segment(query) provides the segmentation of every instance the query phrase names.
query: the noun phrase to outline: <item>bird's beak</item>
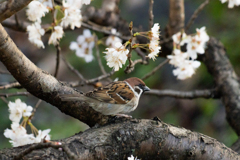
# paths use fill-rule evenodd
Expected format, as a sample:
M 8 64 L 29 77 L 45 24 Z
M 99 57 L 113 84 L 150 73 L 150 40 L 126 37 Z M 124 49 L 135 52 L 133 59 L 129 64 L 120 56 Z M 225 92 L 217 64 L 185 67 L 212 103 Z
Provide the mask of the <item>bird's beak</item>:
M 146 91 L 150 91 L 150 88 L 146 86 L 144 86 L 143 89 L 144 93 Z

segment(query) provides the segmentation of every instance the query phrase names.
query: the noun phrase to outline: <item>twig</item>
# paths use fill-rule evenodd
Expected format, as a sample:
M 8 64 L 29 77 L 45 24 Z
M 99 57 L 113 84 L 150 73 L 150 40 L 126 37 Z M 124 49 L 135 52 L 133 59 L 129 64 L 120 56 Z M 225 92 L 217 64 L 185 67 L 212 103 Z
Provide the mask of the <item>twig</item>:
M 103 64 L 102 63 L 99 51 L 98 43 L 97 45 L 98 39 L 96 35 L 95 37 L 95 44 L 96 52 L 98 63 L 102 73 L 104 74 L 102 75 L 106 75 L 107 73 L 104 68 Z M 112 81 L 111 78 L 107 78 L 109 79 L 107 80 L 111 82 Z
M 4 1 L 0 3 L 0 23 L 11 16 L 17 12 L 21 10 L 28 5 L 31 1 L 31 0 L 18 1 L 18 3 L 14 3 L 17 1 L 11 0 L 7 0 L 9 1 Z
M 112 71 L 104 75 L 99 76 L 99 77 L 88 80 L 85 81 L 86 84 L 91 84 L 97 82 L 101 80 L 109 77 L 113 75 L 115 72 L 113 69 Z
M 17 24 L 16 21 L 16 20 L 11 19 L 7 19 L 3 21 L 2 24 L 3 26 L 16 31 L 22 32 L 26 32 L 27 26 L 31 25 L 30 23 L 23 21 L 21 21 L 21 22 Z
M 145 94 L 149 95 L 162 96 L 168 96 L 178 98 L 188 99 L 203 98 L 212 98 L 216 99 L 220 98 L 220 96 L 219 92 L 215 89 L 200 90 L 188 91 L 183 91 L 167 90 L 163 90 L 151 89 L 151 90 L 145 93 Z
M 91 79 L 79 82 L 80 81 L 76 82 L 71 82 L 69 83 L 71 87 L 84 86 L 82 85 L 89 84 L 93 84 L 101 80 L 109 77 L 113 75 L 115 72 L 113 69 L 112 71 L 104 75 L 102 75 L 98 77 Z
M 56 57 L 56 65 L 55 70 L 54 77 L 58 77 L 57 76 L 59 68 L 60 58 L 60 56 L 61 49 L 58 43 L 55 47 L 57 52 Z
M 16 24 L 16 27 L 19 27 L 19 22 L 17 14 L 17 12 L 14 16 Z
M 41 143 L 33 144 L 28 148 L 25 150 L 24 150 L 18 154 L 18 155 L 14 157 L 14 160 L 19 160 L 21 159 L 28 154 L 35 150 L 47 148 L 51 147 L 57 149 L 62 148 L 67 154 L 70 160 L 71 159 L 76 160 L 80 158 L 72 152 L 67 146 L 62 144 L 61 146 L 61 144 L 59 145 L 53 144 L 53 142 L 49 142 L 47 143 Z
M 4 97 L 0 97 L 4 103 L 5 102 L 7 105 L 8 103 L 8 102 L 6 98 Z
M 14 82 L 14 83 L 7 84 L 2 86 L 0 86 L 0 90 L 3 89 L 7 89 L 20 87 L 21 86 L 18 82 Z
M 95 44 L 97 59 L 98 63 L 101 70 L 101 71 L 104 75 L 107 74 L 103 66 L 100 55 L 99 50 L 98 43 L 97 45 L 98 39 L 96 35 L 95 38 Z
M 165 61 L 161 63 L 156 67 L 149 73 L 142 77 L 142 80 L 145 80 L 151 76 L 159 69 L 164 65 L 169 62 L 169 59 L 166 59 Z
M 136 48 L 135 50 L 140 57 L 142 57 L 142 60 L 146 62 L 147 64 L 149 59 L 140 48 Z
M 6 98 L 14 96 L 28 96 L 31 94 L 28 92 L 17 92 L 15 93 L 0 93 L 0 97 L 6 97 Z
M 90 25 L 86 23 L 82 22 L 82 26 L 83 26 L 92 30 L 96 31 L 110 35 L 116 36 L 124 40 L 129 40 L 130 37 L 126 36 L 122 36 L 118 34 L 113 34 L 109 29 L 109 31 L 105 29 L 101 26 L 97 27 L 95 26 L 99 26 L 97 24 L 93 25 Z M 94 23 L 92 22 L 91 22 L 92 24 Z
M 159 44 L 162 45 L 171 41 L 172 41 L 172 37 L 168 37 L 170 38 L 165 38 L 162 40 L 161 40 Z
M 11 74 L 7 71 L 0 70 L 0 74 L 5 74 L 9 75 Z
M 34 116 L 37 109 L 42 101 L 43 100 L 39 99 L 34 108 L 31 115 L 28 119 L 29 120 L 31 120 Z
M 149 28 L 148 26 L 149 30 L 150 30 L 153 25 L 153 17 L 154 19 L 153 10 L 153 5 L 154 1 L 153 0 L 149 0 Z
M 129 27 L 130 32 L 131 36 L 130 41 L 129 39 L 130 43 L 130 47 L 128 55 L 128 60 L 129 64 L 128 65 L 125 69 L 124 72 L 128 74 L 129 73 L 133 71 L 134 67 L 132 64 L 133 64 L 133 61 L 131 60 L 132 54 L 131 53 L 133 49 L 132 46 L 133 41 L 132 43 L 133 39 L 133 22 L 130 22 Z
M 71 71 L 77 75 L 80 79 L 80 80 L 85 81 L 85 79 L 82 74 L 75 69 L 66 59 L 65 57 L 61 55 L 61 57 L 64 62 L 70 71 Z
M 188 22 L 185 28 L 185 32 L 187 32 L 187 31 L 193 23 L 195 19 L 196 19 L 199 14 L 209 2 L 211 0 L 205 0 L 195 11 Z

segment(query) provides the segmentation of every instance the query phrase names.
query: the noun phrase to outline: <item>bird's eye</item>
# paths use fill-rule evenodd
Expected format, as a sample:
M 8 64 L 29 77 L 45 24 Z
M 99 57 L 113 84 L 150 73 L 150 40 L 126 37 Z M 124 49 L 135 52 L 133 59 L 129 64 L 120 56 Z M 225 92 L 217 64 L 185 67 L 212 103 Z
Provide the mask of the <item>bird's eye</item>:
M 134 91 L 135 89 L 135 93 L 136 91 L 139 95 L 141 91 L 138 87 L 137 87 L 135 87 Z

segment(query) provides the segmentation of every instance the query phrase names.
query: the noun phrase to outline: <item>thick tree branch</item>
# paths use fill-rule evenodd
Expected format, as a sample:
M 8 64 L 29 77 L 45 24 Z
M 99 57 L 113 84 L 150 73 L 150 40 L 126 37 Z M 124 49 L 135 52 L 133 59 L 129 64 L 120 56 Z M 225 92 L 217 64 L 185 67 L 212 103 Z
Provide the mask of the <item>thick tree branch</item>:
M 168 37 L 170 37 L 174 34 L 178 32 L 183 28 L 184 28 L 185 15 L 184 6 L 184 0 L 170 0 L 169 3 L 170 3 L 169 16 L 169 22 L 167 27 L 167 31 Z
M 50 103 L 55 106 L 63 112 L 91 126 L 95 125 L 97 123 L 104 123 L 108 118 L 108 116 L 104 116 L 82 102 L 62 102 L 58 95 L 61 94 L 80 94 L 72 88 L 66 86 L 60 82 L 50 74 L 40 69 L 31 62 L 17 47 L 14 43 L 1 25 L 0 26 L 0 59 L 5 66 L 8 70 L 21 85 L 23 87 L 30 93 L 35 96 L 46 101 L 46 102 Z
M 199 133 L 192 132 L 183 128 L 179 128 L 162 122 L 157 119 L 155 120 L 147 120 L 132 119 L 121 121 L 118 120 L 111 124 L 97 128 L 88 129 L 85 132 L 79 133 L 69 138 L 60 141 L 67 146 L 80 160 L 92 159 L 96 160 L 109 159 L 126 159 L 132 155 L 144 160 L 147 159 L 155 160 L 164 159 L 196 159 L 207 160 L 212 159 L 216 160 L 229 159 L 234 160 L 240 158 L 238 154 L 221 143 L 214 139 Z M 47 149 L 42 149 L 36 150 L 24 156 L 24 159 L 29 159 L 33 158 L 38 159 L 69 159 L 67 155 L 64 151 L 60 151 L 53 148 L 49 148 Z M 28 149 L 29 145 L 26 146 L 0 150 L 0 159 L 8 159 L 12 158 L 22 151 Z
M 0 23 L 11 16 L 25 7 L 33 0 L 7 0 L 9 1 L 4 1 L 4 2 L 0 4 Z
M 223 102 L 226 109 L 226 113 L 227 119 L 229 123 L 239 136 L 240 134 L 240 88 L 239 79 L 234 70 L 226 54 L 225 48 L 224 47 L 221 42 L 213 38 L 211 38 L 208 44 L 208 47 L 203 57 L 203 60 L 212 76 L 214 77 L 214 81 L 220 93 L 222 98 L 222 102 Z

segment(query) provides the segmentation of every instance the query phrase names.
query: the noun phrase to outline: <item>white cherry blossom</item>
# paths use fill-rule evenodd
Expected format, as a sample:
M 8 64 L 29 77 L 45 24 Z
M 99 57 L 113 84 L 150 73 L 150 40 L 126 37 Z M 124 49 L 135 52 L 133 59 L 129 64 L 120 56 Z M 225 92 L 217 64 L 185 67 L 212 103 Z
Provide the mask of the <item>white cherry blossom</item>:
M 134 157 L 132 154 L 131 157 L 128 157 L 128 160 L 141 160 L 136 158 L 138 157 Z
M 23 108 L 23 117 L 27 117 L 31 116 L 33 108 L 30 106 L 25 105 Z
M 173 70 L 173 74 L 176 76 L 177 76 L 178 79 L 183 80 L 191 77 L 195 72 L 196 68 L 198 68 L 199 67 L 201 63 L 198 61 L 186 60 L 184 61 L 183 61 L 181 65 L 177 68 Z
M 107 36 L 109 37 L 107 38 L 105 43 L 106 43 L 107 46 L 114 47 L 114 45 L 118 42 L 122 43 L 122 40 L 118 37 L 113 35 L 109 35 L 111 36 Z M 112 34 L 117 34 L 117 30 L 113 28 L 111 31 Z
M 38 0 L 45 6 L 51 8 L 53 8 L 52 1 L 53 0 Z
M 168 62 L 176 67 L 180 66 L 184 60 L 185 61 L 188 57 L 188 54 L 183 52 L 179 49 L 174 49 L 173 53 L 175 54 L 171 55 L 168 55 L 167 58 L 171 60 Z
M 48 140 L 50 140 L 50 136 L 49 133 L 51 130 L 52 129 L 47 129 L 42 131 L 40 130 L 38 131 L 38 135 L 36 136 L 35 141 L 37 143 L 41 142 L 43 139 Z
M 153 27 L 151 29 L 152 37 L 157 38 L 155 39 L 159 39 L 159 31 L 160 27 L 158 23 L 155 23 Z
M 151 31 L 149 37 L 150 41 L 149 46 L 150 53 L 148 55 L 149 58 L 155 60 L 159 53 L 161 49 L 160 45 L 159 44 L 159 30 L 160 28 L 158 23 L 155 23 L 153 27 L 152 26 Z
M 172 36 L 172 38 L 174 43 L 176 44 L 180 44 L 181 46 L 188 42 L 188 40 L 187 36 L 185 32 L 181 33 L 183 32 L 179 32 L 175 34 Z
M 55 25 L 54 30 L 51 35 L 49 39 L 48 44 L 58 45 L 56 44 L 58 44 L 58 40 L 60 40 L 63 36 L 64 32 L 62 27 L 60 26 L 56 26 Z
M 206 32 L 205 29 L 207 28 L 203 27 L 199 29 L 198 28 L 196 29 L 197 33 L 196 35 L 190 37 L 191 36 L 187 36 L 189 37 L 189 41 L 187 44 L 187 52 L 192 59 L 197 59 L 197 53 L 199 54 L 203 54 L 205 53 L 206 43 L 208 40 L 209 42 L 209 37 Z
M 161 48 L 159 45 L 159 41 L 157 40 L 151 40 L 149 46 L 150 53 L 148 55 L 149 58 L 155 60 L 159 53 Z
M 21 146 L 24 145 L 34 143 L 35 139 L 36 138 L 32 135 L 34 134 L 27 134 L 26 129 L 17 123 L 12 123 L 11 128 L 12 129 L 6 129 L 4 132 L 4 136 L 7 138 L 12 139 L 8 142 L 12 143 L 13 147 Z
M 90 30 L 86 29 L 83 31 L 83 35 L 78 36 L 77 41 L 75 42 L 71 42 L 70 47 L 68 47 L 72 50 L 74 50 L 76 51 L 76 55 L 79 57 L 84 58 L 87 63 L 92 61 L 94 58 L 93 53 L 92 55 L 92 50 L 95 44 L 94 40 L 94 36 L 91 34 Z
M 224 3 L 228 1 L 228 8 L 233 8 L 235 6 L 239 6 L 240 4 L 240 0 L 219 0 L 223 3 Z
M 121 66 L 126 63 L 128 52 L 129 54 L 129 50 L 124 47 L 126 46 L 124 46 L 119 42 L 117 42 L 114 47 L 115 48 L 106 48 L 107 51 L 106 52 L 102 52 L 106 54 L 105 59 L 106 57 L 107 63 L 107 64 L 110 68 L 114 68 L 115 72 L 116 71 L 120 70 L 118 69 L 123 67 Z
M 28 38 L 30 42 L 36 45 L 36 46 L 40 48 L 40 47 L 45 48 L 43 43 L 41 39 L 41 35 L 42 37 L 45 33 L 44 29 L 42 29 L 40 24 L 38 23 L 34 23 L 34 24 L 27 26 Z
M 9 117 L 12 122 L 11 127 L 11 129 L 5 129 L 4 133 L 3 133 L 5 137 L 10 139 L 9 143 L 10 142 L 14 147 L 25 145 L 28 144 L 37 143 L 41 141 L 41 139 L 45 138 L 46 140 L 50 140 L 50 136 L 49 135 L 50 129 L 45 130 L 43 131 L 39 130 L 38 132 L 38 136 L 36 137 L 35 138 L 33 134 L 27 134 L 27 132 L 25 128 L 21 125 L 19 123 L 22 117 L 28 117 L 30 116 L 33 109 L 31 106 L 27 106 L 26 103 L 22 102 L 21 101 L 20 99 L 16 99 L 15 102 L 9 102 L 8 106 L 9 106 L 10 117 Z M 37 130 L 31 123 L 30 127 L 34 127 L 35 130 Z M 26 120 L 25 118 L 22 123 Z
M 21 101 L 20 99 L 16 99 L 14 104 L 14 102 L 9 102 L 8 105 L 10 114 L 9 118 L 12 122 L 19 123 L 22 117 L 24 108 L 26 108 L 26 104 L 22 102 Z
M 87 5 L 91 3 L 91 0 L 82 0 L 82 4 L 83 4 Z
M 60 25 L 65 28 L 69 26 L 73 31 L 74 27 L 80 28 L 78 27 L 81 27 L 81 23 L 82 19 L 81 11 L 80 9 L 82 5 L 82 2 L 79 0 L 66 0 L 68 1 L 63 0 L 62 3 L 63 3 L 64 11 L 64 18 L 63 16 L 62 21 Z
M 28 4 L 28 9 L 26 11 L 27 16 L 29 20 L 34 22 L 37 21 L 40 23 L 41 22 L 41 18 L 45 16 L 45 13 L 48 13 L 49 11 L 46 6 L 41 3 L 41 2 L 35 0 L 33 1 Z

